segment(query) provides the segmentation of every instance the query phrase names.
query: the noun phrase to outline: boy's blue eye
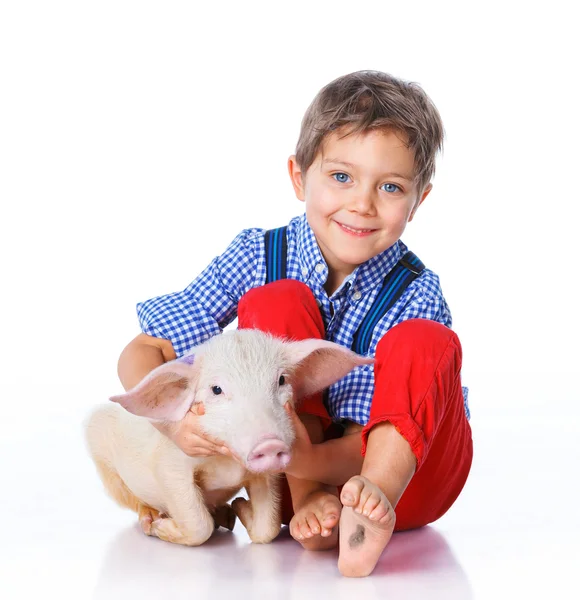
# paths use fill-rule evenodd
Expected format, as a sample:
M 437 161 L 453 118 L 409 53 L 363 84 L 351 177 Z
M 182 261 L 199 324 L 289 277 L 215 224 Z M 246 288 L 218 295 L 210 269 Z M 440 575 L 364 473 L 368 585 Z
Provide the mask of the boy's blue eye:
M 341 183 L 345 183 L 351 178 L 345 173 L 339 172 L 331 175 L 337 181 Z M 391 183 L 383 184 L 384 190 L 389 193 L 394 193 L 402 190 L 396 185 Z
M 341 179 L 343 178 L 347 178 L 348 180 L 349 176 L 347 174 L 343 173 L 334 173 L 332 176 L 336 178 L 337 181 L 341 182 L 339 183 L 344 183 L 346 182 L 345 179 Z M 336 177 L 342 177 L 339 179 Z

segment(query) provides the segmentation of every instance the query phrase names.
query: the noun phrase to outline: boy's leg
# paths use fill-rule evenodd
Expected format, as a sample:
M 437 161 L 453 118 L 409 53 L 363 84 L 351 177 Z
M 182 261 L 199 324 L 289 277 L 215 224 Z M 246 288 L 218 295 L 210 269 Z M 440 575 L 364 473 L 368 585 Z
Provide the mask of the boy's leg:
M 279 337 L 297 340 L 312 338 L 325 338 L 324 324 L 312 292 L 305 284 L 295 280 L 285 279 L 252 289 L 243 296 L 238 305 L 238 327 L 259 329 Z M 306 549 L 326 549 L 338 545 L 337 527 L 341 508 L 337 488 L 287 476 L 283 478 L 282 509 L 283 523 L 289 524 L 291 533 Z M 323 442 L 324 429 L 332 422 L 322 402 L 322 393 L 304 399 L 297 408 L 297 412 L 308 430 L 312 443 Z
M 364 462 L 361 475 L 352 478 L 342 487 L 341 500 L 344 506 L 340 522 L 340 549 L 339 568 L 344 575 L 364 576 L 372 572 L 394 529 L 409 529 L 425 525 L 436 520 L 450 508 L 464 486 L 472 461 L 471 429 L 465 415 L 460 377 L 461 363 L 461 348 L 458 338 L 450 329 L 432 321 L 416 319 L 399 324 L 387 333 L 377 346 L 375 372 L 375 389 L 369 423 L 362 429 Z

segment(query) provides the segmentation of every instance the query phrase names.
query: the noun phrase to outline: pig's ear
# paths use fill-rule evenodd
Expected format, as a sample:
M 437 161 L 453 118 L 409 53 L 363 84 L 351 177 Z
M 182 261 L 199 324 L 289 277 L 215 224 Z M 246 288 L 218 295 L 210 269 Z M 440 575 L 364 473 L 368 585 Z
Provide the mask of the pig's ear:
M 159 366 L 150 373 L 138 384 L 126 393 L 111 397 L 110 400 L 118 403 L 131 413 L 155 420 L 179 421 L 184 417 L 194 401 L 195 384 L 198 376 L 199 368 L 192 364 L 191 356 L 188 360 L 178 359 Z
M 342 346 L 324 340 L 310 339 L 302 341 L 286 343 L 286 347 L 292 363 L 296 365 L 294 389 L 299 397 L 308 396 L 329 386 L 342 378 L 350 371 L 357 366 L 374 363 L 374 359 L 361 356 Z

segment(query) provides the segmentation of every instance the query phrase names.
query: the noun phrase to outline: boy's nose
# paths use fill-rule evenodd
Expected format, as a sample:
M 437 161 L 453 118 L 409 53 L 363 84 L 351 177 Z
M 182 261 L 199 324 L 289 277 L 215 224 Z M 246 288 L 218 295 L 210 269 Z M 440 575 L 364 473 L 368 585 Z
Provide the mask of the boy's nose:
M 349 209 L 363 214 L 373 213 L 374 201 L 374 195 L 372 191 L 365 190 L 361 190 L 354 194 L 349 203 Z

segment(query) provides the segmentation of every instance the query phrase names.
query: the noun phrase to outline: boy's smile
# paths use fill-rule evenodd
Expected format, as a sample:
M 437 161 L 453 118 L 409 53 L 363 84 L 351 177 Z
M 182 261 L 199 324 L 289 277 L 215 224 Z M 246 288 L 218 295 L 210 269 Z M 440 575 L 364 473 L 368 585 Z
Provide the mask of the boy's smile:
M 420 204 L 430 192 L 431 184 L 419 191 L 414 180 L 415 169 L 413 152 L 407 147 L 405 134 L 389 130 L 375 130 L 338 139 L 347 131 L 342 128 L 327 135 L 318 154 L 304 177 L 293 154 L 289 159 L 288 168 L 297 197 L 306 204 L 306 216 L 329 268 L 329 278 L 325 287 L 329 296 L 355 268 L 389 248 L 398 240 Z

